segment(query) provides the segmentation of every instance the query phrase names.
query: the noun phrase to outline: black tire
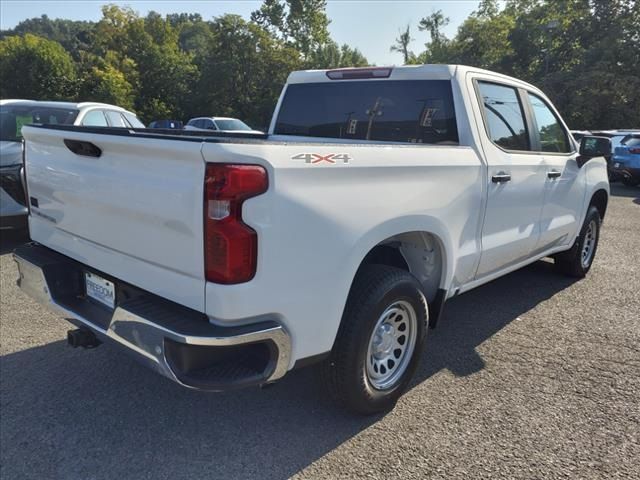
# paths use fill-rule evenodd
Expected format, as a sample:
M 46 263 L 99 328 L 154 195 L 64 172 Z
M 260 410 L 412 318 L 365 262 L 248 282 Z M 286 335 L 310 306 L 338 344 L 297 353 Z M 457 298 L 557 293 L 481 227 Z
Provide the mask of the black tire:
M 590 269 L 596 254 L 600 235 L 601 219 L 598 209 L 591 205 L 589 208 L 579 235 L 571 249 L 555 256 L 555 265 L 557 270 L 562 273 L 571 276 L 579 278 L 584 278 Z M 586 241 L 593 241 L 592 250 L 587 259 L 583 259 L 583 255 Z M 591 234 L 589 231 L 591 224 Z
M 365 265 L 359 270 L 349 295 L 338 334 L 329 358 L 322 364 L 322 375 L 324 383 L 333 399 L 350 411 L 359 414 L 368 415 L 387 410 L 393 407 L 406 388 L 412 377 L 418 364 L 425 342 L 428 320 L 427 305 L 419 283 L 412 275 L 401 269 L 380 265 Z M 415 315 L 415 343 L 411 354 L 407 349 L 400 361 L 405 371 L 398 370 L 399 377 L 385 389 L 377 389 L 372 383 L 367 372 L 367 361 L 373 359 L 369 357 L 369 348 L 374 329 L 382 318 L 384 313 L 397 304 L 413 307 Z
M 639 178 L 629 177 L 624 177 L 622 178 L 622 182 L 625 186 L 634 187 L 640 185 L 640 180 Z

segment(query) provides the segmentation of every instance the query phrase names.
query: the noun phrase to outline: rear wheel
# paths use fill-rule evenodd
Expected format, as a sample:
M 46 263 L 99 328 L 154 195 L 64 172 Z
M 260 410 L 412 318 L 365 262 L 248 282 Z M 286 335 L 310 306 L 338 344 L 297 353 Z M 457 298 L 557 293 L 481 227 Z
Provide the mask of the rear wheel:
M 409 382 L 417 366 L 424 345 L 428 317 L 426 303 L 419 283 L 410 273 L 397 268 L 379 265 L 367 265 L 362 268 L 358 274 L 350 293 L 340 329 L 330 356 L 323 366 L 323 378 L 332 397 L 348 409 L 358 414 L 372 414 L 393 407 Z
M 640 178 L 628 177 L 623 177 L 622 182 L 625 186 L 629 186 L 631 187 L 636 186 L 640 184 Z
M 583 278 L 590 269 L 594 259 L 598 245 L 601 222 L 600 214 L 596 207 L 591 206 L 588 211 L 581 231 L 572 248 L 568 251 L 555 256 L 555 264 L 557 269 L 562 273 L 579 278 Z

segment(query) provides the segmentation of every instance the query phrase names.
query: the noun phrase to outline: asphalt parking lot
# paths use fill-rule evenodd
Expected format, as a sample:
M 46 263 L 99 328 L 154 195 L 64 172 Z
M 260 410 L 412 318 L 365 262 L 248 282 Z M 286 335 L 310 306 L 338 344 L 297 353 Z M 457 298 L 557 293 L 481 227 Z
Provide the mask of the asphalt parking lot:
M 4 479 L 93 479 L 306 478 L 585 478 L 601 479 L 640 478 L 640 192 L 640 188 L 627 188 L 614 184 L 596 262 L 588 278 L 577 282 L 555 274 L 549 261 L 539 262 L 451 301 L 437 330 L 431 332 L 426 353 L 412 387 L 390 414 L 371 418 L 350 417 L 327 402 L 311 368 L 295 372 L 274 387 L 208 395 L 182 389 L 104 345 L 92 351 L 73 350 L 64 341 L 68 325 L 18 291 L 15 285 L 16 269 L 9 252 L 24 239 L 11 235 L 2 236 L 0 264 L 0 476 Z

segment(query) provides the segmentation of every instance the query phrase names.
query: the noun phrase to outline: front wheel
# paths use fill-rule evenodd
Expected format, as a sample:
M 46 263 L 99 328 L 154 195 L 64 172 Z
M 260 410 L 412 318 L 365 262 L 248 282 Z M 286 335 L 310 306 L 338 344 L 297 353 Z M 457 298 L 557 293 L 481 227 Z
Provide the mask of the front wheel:
M 571 249 L 555 256 L 555 264 L 557 269 L 562 273 L 579 278 L 583 278 L 590 269 L 596 254 L 599 238 L 601 223 L 600 213 L 596 207 L 590 206 L 583 225 L 579 235 Z
M 323 365 L 323 379 L 332 397 L 349 410 L 361 414 L 371 414 L 392 408 L 408 384 L 417 366 L 426 336 L 428 315 L 426 302 L 418 281 L 406 271 L 382 265 L 366 265 L 359 271 L 351 290 L 337 337 L 330 356 Z

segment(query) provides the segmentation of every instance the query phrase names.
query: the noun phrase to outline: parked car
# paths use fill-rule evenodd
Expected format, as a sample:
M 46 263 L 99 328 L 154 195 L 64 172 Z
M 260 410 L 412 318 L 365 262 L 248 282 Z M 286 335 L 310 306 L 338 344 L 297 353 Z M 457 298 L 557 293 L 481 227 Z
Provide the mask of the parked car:
M 293 369 L 320 361 L 327 390 L 351 411 L 368 414 L 392 407 L 418 367 L 428 327 L 436 327 L 446 300 L 550 255 L 561 273 L 584 278 L 594 261 L 610 191 L 603 156 L 611 151 L 609 139 L 585 135 L 578 150 L 557 110 L 538 88 L 517 79 L 471 67 L 439 65 L 414 66 L 293 72 L 286 83 L 267 136 L 167 134 L 104 130 L 88 133 L 78 127 L 25 126 L 26 181 L 32 202 L 29 221 L 33 243 L 15 250 L 20 288 L 78 326 L 67 337 L 72 346 L 93 347 L 106 340 L 120 346 L 166 377 L 188 388 L 214 391 L 274 382 Z
M 611 162 L 613 171 L 616 177 L 620 178 L 625 185 L 630 186 L 635 186 L 640 184 L 640 133 L 626 135 L 616 147 L 615 147 Z
M 611 150 L 612 154 L 626 136 L 633 134 L 640 134 L 640 130 L 635 129 L 627 130 L 617 130 L 604 130 L 591 132 L 593 135 L 605 137 L 609 138 L 611 142 Z M 613 168 L 612 157 L 611 155 L 607 157 L 608 169 L 608 173 L 610 181 L 619 181 L 624 179 L 624 177 L 617 169 Z
M 224 117 L 197 117 L 189 120 L 184 128 L 187 130 L 202 130 L 226 132 L 237 133 L 253 133 L 262 134 L 263 132 L 255 130 L 240 120 L 234 118 Z
M 157 120 L 151 122 L 148 126 L 148 128 L 155 129 L 183 129 L 183 122 L 178 120 Z
M 128 127 L 145 128 L 133 113 L 116 106 L 106 104 L 86 102 L 79 103 L 65 102 L 50 102 L 27 100 L 8 100 L 0 100 L 0 229 L 12 229 L 26 227 L 27 206 L 21 178 L 22 160 L 22 141 L 21 128 L 28 124 L 45 124 L 114 127 Z
M 578 142 L 580 142 L 583 137 L 586 136 L 591 135 L 593 134 L 589 131 L 585 130 L 571 130 L 570 132 L 573 138 Z

